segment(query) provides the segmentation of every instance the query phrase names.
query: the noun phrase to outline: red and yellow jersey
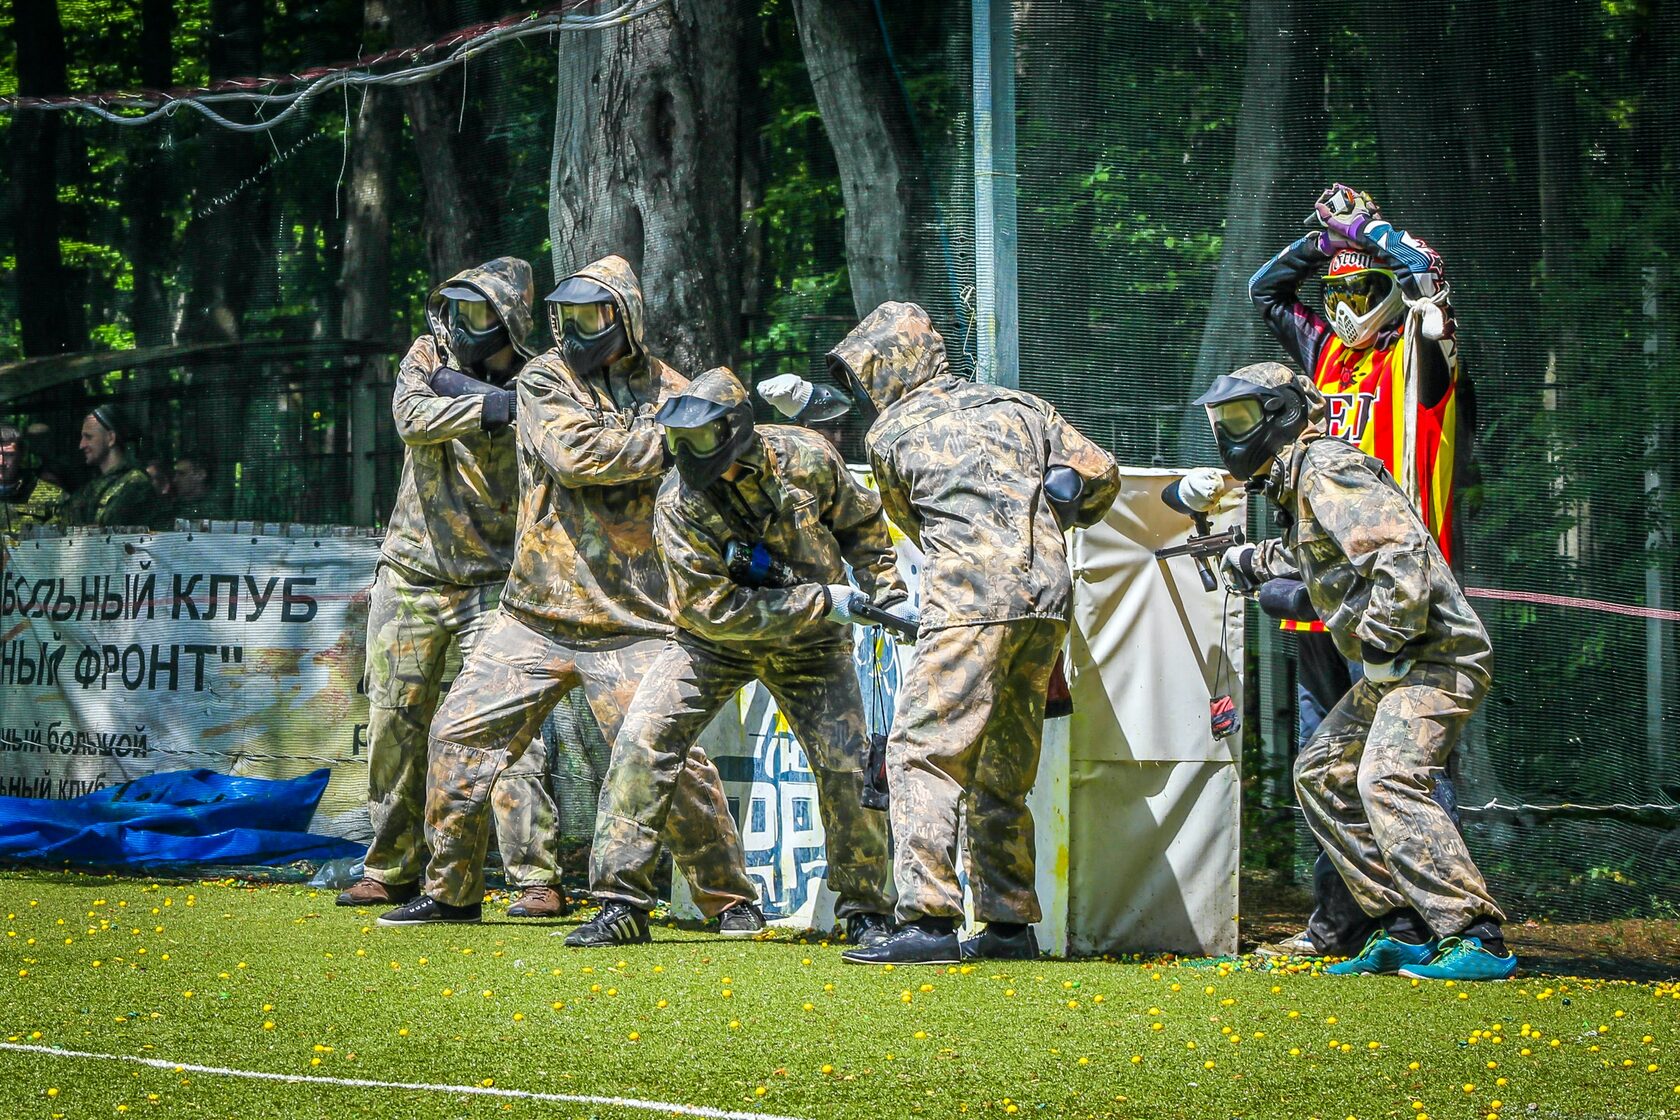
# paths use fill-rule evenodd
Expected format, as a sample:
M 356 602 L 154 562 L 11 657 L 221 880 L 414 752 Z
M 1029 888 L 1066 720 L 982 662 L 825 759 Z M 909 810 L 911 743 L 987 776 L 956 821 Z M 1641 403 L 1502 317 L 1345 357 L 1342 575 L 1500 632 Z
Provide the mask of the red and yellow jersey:
M 1404 396 L 1401 390 L 1405 339 L 1398 333 L 1390 342 L 1361 349 L 1348 348 L 1333 333 L 1320 348 L 1313 370 L 1314 382 L 1326 398 L 1329 435 L 1351 444 L 1380 461 L 1399 479 L 1403 449 L 1399 436 L 1405 429 Z M 1432 408 L 1419 407 L 1414 442 L 1415 493 L 1411 494 L 1419 513 L 1450 564 L 1451 550 L 1456 382 Z M 1287 630 L 1324 632 L 1323 623 L 1284 621 L 1280 624 Z

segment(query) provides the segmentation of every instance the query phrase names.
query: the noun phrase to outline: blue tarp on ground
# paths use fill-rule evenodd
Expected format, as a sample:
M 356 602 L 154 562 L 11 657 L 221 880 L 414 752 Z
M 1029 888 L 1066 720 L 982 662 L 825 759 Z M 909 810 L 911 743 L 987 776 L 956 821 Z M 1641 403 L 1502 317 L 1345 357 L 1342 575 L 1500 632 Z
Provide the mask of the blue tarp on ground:
M 204 769 L 157 773 L 70 800 L 0 797 L 0 860 L 61 865 L 65 863 L 146 869 L 197 864 L 274 865 L 301 860 L 320 861 L 362 854 L 364 846 L 344 839 L 308 833 L 307 827 L 328 782 L 329 770 L 323 768 L 298 778 L 281 780 L 235 777 Z

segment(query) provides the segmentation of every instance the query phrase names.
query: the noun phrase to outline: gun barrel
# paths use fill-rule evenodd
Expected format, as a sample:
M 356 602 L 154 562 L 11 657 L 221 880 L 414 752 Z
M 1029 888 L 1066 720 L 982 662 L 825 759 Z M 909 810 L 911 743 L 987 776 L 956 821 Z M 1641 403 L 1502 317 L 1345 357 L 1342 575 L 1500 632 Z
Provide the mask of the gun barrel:
M 1246 542 L 1246 536 L 1241 528 L 1236 528 L 1224 533 L 1191 536 L 1185 543 L 1155 550 L 1154 556 L 1158 559 L 1167 559 L 1178 556 L 1209 557 L 1223 554 L 1226 549 Z
M 871 604 L 854 602 L 852 609 L 854 613 L 905 637 L 915 638 L 918 629 L 905 620 L 884 609 Z

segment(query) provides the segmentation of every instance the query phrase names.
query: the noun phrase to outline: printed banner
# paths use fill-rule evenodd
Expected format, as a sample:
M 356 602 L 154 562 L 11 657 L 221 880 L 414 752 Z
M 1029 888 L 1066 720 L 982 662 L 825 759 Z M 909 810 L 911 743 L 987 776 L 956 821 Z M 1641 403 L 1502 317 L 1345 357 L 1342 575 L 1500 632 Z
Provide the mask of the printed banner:
M 67 799 L 150 773 L 204 767 L 239 777 L 292 778 L 328 765 L 334 774 L 312 825 L 313 831 L 366 839 L 366 700 L 361 689 L 368 593 L 379 547 L 378 539 L 164 533 L 144 536 L 76 536 L 28 540 L 6 550 L 0 589 L 0 795 Z

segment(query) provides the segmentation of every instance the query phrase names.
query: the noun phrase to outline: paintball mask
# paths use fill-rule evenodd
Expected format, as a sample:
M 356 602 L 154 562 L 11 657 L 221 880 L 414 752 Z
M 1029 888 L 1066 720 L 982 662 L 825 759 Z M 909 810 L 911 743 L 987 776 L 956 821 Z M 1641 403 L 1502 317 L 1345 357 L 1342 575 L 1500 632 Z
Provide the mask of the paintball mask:
M 851 399 L 866 428 L 873 426 L 879 415 L 879 410 L 867 390 L 848 363 L 836 357 L 830 356 L 830 373 L 836 383 Z
M 654 419 L 665 427 L 665 444 L 673 456 L 679 473 L 688 485 L 699 490 L 714 484 L 751 444 L 755 434 L 752 409 L 745 389 L 728 369 L 720 367 L 707 371 L 662 406 Z
M 1205 406 L 1222 460 L 1232 475 L 1244 482 L 1260 473 L 1301 433 L 1308 420 L 1308 404 L 1288 368 L 1278 363 L 1258 363 L 1221 377 L 1194 403 Z
M 586 375 L 599 371 L 628 352 L 628 341 L 614 295 L 606 286 L 581 276 L 573 276 L 561 283 L 546 299 L 550 329 L 563 359 L 573 370 Z
M 1402 312 L 1402 298 L 1393 272 L 1374 266 L 1371 256 L 1363 251 L 1343 250 L 1336 253 L 1323 283 L 1323 304 L 1326 315 L 1342 343 L 1351 348 L 1363 348 L 1372 344 L 1381 329 L 1394 321 Z
M 447 301 L 444 312 L 451 354 L 463 369 L 476 367 L 511 344 L 509 335 L 495 307 L 484 294 L 472 287 L 455 285 L 442 289 L 440 295 Z

